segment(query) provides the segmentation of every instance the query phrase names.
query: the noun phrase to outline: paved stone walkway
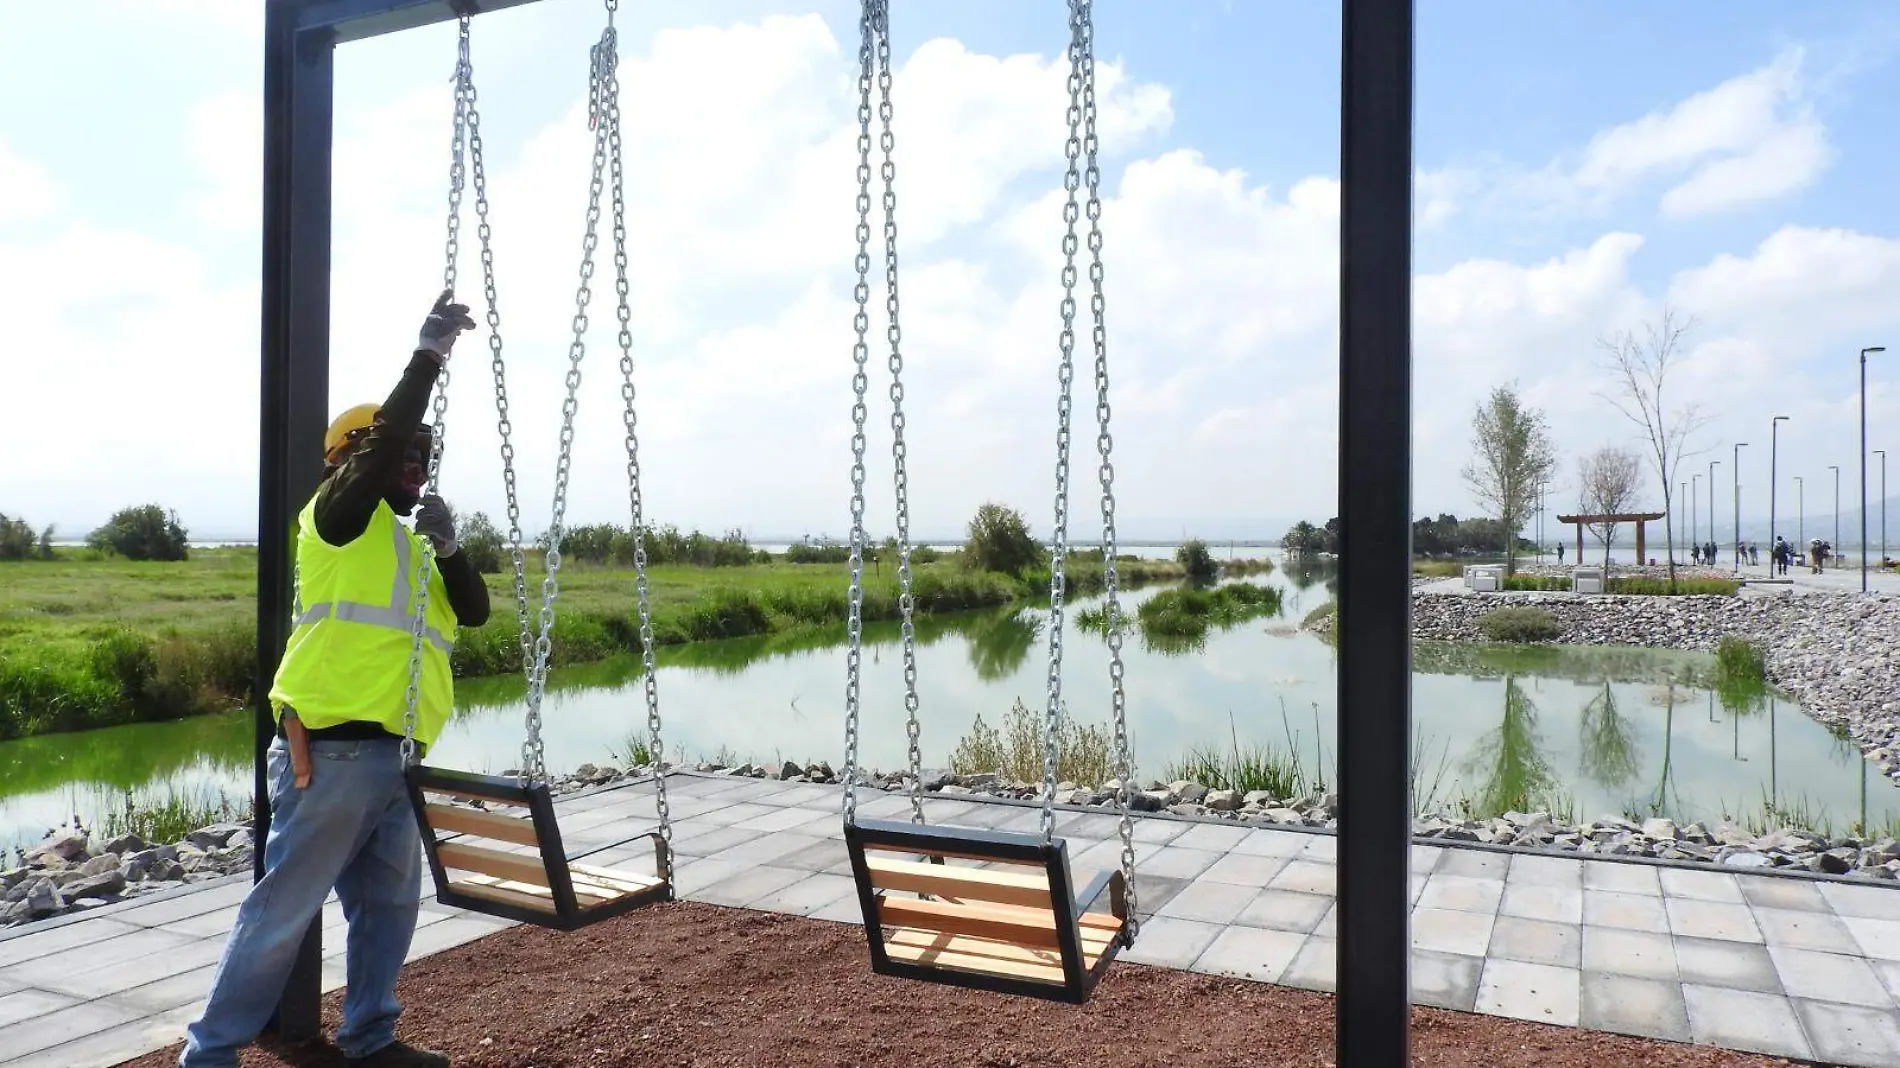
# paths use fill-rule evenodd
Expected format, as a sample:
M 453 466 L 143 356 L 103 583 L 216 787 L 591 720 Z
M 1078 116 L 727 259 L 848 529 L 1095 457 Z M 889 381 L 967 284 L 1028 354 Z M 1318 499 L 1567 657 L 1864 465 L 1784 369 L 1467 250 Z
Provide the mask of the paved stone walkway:
M 1413 997 L 1420 1004 L 1852 1065 L 1900 1068 L 1900 888 L 1459 847 L 1413 846 Z M 134 901 L 0 939 L 0 1068 L 103 1068 L 177 1040 L 198 1010 L 248 880 L 243 877 L 155 901 Z M 1139 900 L 1147 921 L 1126 960 L 1319 990 L 1334 989 L 1336 840 L 1329 835 L 1149 816 L 1136 822 Z M 682 774 L 670 780 L 682 897 L 859 924 L 835 788 Z M 563 800 L 558 806 L 570 852 L 612 845 L 653 818 L 650 783 Z M 426 902 L 410 958 L 431 955 L 510 925 Z M 1078 872 L 1119 864 L 1113 817 L 1070 811 L 1057 822 Z M 936 797 L 926 804 L 932 823 L 1034 831 L 1035 808 Z M 343 922 L 334 901 L 325 911 L 324 989 L 342 986 Z M 903 817 L 908 800 L 888 795 L 859 806 L 866 816 Z M 594 863 L 631 861 L 646 844 L 601 852 Z

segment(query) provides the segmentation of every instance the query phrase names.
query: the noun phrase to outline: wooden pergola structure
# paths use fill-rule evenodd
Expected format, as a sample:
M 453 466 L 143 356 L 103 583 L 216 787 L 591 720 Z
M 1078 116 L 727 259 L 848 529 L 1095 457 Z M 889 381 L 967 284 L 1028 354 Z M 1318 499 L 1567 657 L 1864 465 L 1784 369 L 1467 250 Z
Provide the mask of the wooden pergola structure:
M 1584 557 L 1584 531 L 1586 525 L 1634 523 L 1636 530 L 1636 556 L 1639 564 L 1646 562 L 1646 522 L 1662 520 L 1666 513 L 1628 513 L 1624 514 L 1560 515 L 1556 517 L 1560 523 L 1576 525 L 1577 560 L 1580 564 Z

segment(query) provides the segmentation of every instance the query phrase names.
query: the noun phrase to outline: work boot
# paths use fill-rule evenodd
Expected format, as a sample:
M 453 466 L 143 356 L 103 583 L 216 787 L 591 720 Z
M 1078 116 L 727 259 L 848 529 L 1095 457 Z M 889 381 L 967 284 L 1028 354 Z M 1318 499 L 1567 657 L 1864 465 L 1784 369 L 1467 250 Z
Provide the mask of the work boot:
M 414 1049 L 398 1039 L 366 1057 L 349 1059 L 345 1062 L 352 1068 L 450 1068 L 450 1062 L 447 1056 L 433 1051 Z

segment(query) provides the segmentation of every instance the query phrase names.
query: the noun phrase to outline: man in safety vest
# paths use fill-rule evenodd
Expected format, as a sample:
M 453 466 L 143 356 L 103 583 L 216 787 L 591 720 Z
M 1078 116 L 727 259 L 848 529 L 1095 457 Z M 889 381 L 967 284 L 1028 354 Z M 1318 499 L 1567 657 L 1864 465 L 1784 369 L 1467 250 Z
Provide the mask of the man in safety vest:
M 272 822 L 265 849 L 265 874 L 242 903 L 202 1015 L 189 1026 L 182 1068 L 236 1068 L 239 1050 L 259 1034 L 274 1013 L 307 930 L 333 887 L 348 923 L 344 1019 L 335 1039 L 348 1064 L 365 1068 L 447 1068 L 448 1058 L 397 1041 L 395 984 L 417 921 L 421 871 L 420 835 L 406 791 L 402 747 L 409 702 L 417 571 L 427 542 L 434 552 L 419 670 L 414 737 L 420 750 L 437 739 L 453 704 L 449 657 L 457 626 L 480 626 L 490 613 L 483 579 L 458 549 L 450 513 L 440 497 L 422 496 L 434 430 L 421 423 L 430 394 L 458 334 L 475 323 L 446 290 L 427 317 L 410 365 L 383 405 L 361 405 L 340 415 L 326 433 L 324 480 L 297 519 L 295 538 L 298 592 L 294 626 L 270 694 L 279 729 L 268 755 Z M 397 520 L 414 512 L 414 533 Z

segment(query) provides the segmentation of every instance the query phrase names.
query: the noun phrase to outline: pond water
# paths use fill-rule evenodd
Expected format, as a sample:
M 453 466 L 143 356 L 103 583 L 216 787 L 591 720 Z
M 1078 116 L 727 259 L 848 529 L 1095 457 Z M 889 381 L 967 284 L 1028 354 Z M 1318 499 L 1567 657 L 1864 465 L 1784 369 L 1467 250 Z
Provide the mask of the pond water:
M 1552 649 L 1419 643 L 1414 678 L 1415 792 L 1448 807 L 1462 800 L 1478 813 L 1540 807 L 1579 817 L 1663 814 L 1679 819 L 1760 818 L 1768 801 L 1840 832 L 1863 820 L 1882 827 L 1900 820 L 1900 792 L 1852 749 L 1776 694 L 1721 694 L 1706 684 L 1713 661 L 1697 655 L 1624 648 Z M 1140 777 L 1163 778 L 1192 749 L 1276 748 L 1329 777 L 1335 752 L 1335 650 L 1295 626 L 1330 596 L 1327 572 L 1281 568 L 1259 581 L 1284 592 L 1282 614 L 1213 631 L 1194 648 L 1156 648 L 1132 634 L 1126 645 L 1128 712 Z M 827 635 L 717 641 L 663 650 L 659 678 L 666 744 L 676 758 L 843 759 L 844 649 Z M 91 824 L 127 797 L 249 798 L 251 723 L 247 712 L 0 743 L 0 846 L 32 840 L 75 814 Z M 1046 695 L 1046 609 L 936 617 L 917 627 L 923 759 L 941 767 L 977 715 L 998 726 L 1016 699 L 1040 711 Z M 546 758 L 551 770 L 622 760 L 645 723 L 637 659 L 630 658 L 554 669 L 544 709 Z M 458 713 L 430 762 L 496 773 L 515 767 L 522 735 L 522 680 L 512 677 L 458 681 Z M 867 627 L 863 672 L 863 762 L 893 769 L 905 761 L 901 646 L 896 626 Z M 1077 722 L 1106 723 L 1109 688 L 1104 638 L 1076 628 L 1072 610 L 1066 634 L 1065 697 Z M 1161 592 L 1150 587 L 1127 597 L 1134 605 Z

